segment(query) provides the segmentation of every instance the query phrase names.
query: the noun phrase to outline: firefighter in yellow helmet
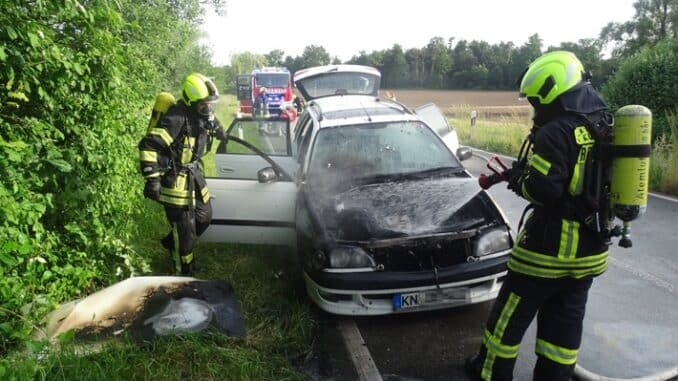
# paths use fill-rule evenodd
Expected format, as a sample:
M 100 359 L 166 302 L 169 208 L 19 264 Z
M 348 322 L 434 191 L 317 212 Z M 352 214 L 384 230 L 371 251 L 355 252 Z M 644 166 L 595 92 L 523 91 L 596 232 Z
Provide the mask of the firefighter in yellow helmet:
M 212 213 L 210 198 L 203 172 L 202 156 L 210 149 L 213 138 L 225 139 L 225 133 L 221 124 L 214 114 L 215 106 L 219 96 L 216 86 L 210 79 L 199 73 L 192 73 L 184 79 L 181 100 L 169 108 L 149 130 L 139 143 L 141 172 L 145 180 L 144 196 L 161 203 L 165 207 L 166 215 L 171 225 L 171 231 L 161 240 L 161 244 L 170 251 L 173 257 L 176 273 L 183 275 L 193 275 L 194 269 L 193 250 L 198 238 L 210 224 Z
M 520 96 L 527 99 L 534 109 L 533 127 L 524 147 L 531 156 L 507 172 L 508 188 L 529 201 L 531 211 L 523 229 L 519 232 L 508 263 L 508 272 L 486 324 L 479 354 L 466 362 L 466 369 L 473 379 L 492 380 L 511 380 L 522 337 L 533 318 L 537 316 L 536 363 L 532 379 L 554 381 L 571 379 L 582 337 L 582 325 L 588 293 L 593 278 L 606 271 L 609 239 L 600 234 L 599 229 L 590 218 L 593 206 L 582 188 L 590 171 L 586 168 L 594 141 L 589 127 L 609 118 L 608 107 L 591 85 L 581 63 L 574 54 L 564 51 L 555 51 L 544 54 L 531 63 L 520 79 Z

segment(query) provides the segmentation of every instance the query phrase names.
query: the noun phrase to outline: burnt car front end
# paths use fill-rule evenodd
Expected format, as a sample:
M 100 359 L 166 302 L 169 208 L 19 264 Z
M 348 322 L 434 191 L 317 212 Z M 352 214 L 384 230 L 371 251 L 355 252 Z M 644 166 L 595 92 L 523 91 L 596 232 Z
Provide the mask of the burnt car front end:
M 496 298 L 504 276 L 512 242 L 506 219 L 488 194 L 478 188 L 477 183 L 465 171 L 457 169 L 445 170 L 432 176 L 382 179 L 352 186 L 337 192 L 328 192 L 321 187 L 309 185 L 302 190 L 300 206 L 307 217 L 297 220 L 300 235 L 298 241 L 304 264 L 304 273 L 308 294 L 320 308 L 331 313 L 343 315 L 375 315 L 437 309 L 478 303 Z

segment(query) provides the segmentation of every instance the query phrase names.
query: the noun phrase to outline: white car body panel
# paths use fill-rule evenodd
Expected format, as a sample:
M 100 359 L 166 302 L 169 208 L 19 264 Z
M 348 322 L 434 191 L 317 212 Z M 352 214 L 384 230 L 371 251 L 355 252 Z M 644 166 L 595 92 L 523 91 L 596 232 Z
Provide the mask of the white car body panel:
M 295 182 L 283 181 L 278 181 L 270 183 L 260 183 L 255 180 L 244 180 L 208 178 L 207 181 L 212 199 L 213 212 L 212 223 L 201 237 L 201 241 L 281 245 L 296 246 L 295 220 L 295 212 L 297 188 Z
M 304 272 L 304 276 L 307 292 L 313 301 L 323 310 L 336 315 L 365 316 L 432 310 L 473 304 L 495 299 L 498 294 L 503 282 L 501 278 L 508 273 L 504 272 L 479 278 L 475 278 L 467 281 L 443 284 L 438 287 L 434 285 L 425 287 L 394 289 L 364 290 L 338 290 L 321 287 Z M 464 298 L 460 299 L 448 299 L 442 298 L 436 301 L 412 308 L 395 310 L 392 299 L 383 296 L 391 294 L 407 294 L 416 292 L 420 293 L 433 292 L 449 293 L 454 292 L 463 292 Z M 331 301 L 328 297 L 344 295 L 346 300 Z

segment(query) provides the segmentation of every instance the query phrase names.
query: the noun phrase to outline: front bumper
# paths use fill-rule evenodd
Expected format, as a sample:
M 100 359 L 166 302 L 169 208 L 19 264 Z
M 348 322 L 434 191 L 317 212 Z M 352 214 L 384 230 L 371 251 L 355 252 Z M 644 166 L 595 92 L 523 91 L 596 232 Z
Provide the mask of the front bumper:
M 307 291 L 310 297 L 322 310 L 339 315 L 379 315 L 439 309 L 478 303 L 494 299 L 497 297 L 503 278 L 506 274 L 506 265 L 508 255 L 484 261 L 459 265 L 451 269 L 439 271 L 437 284 L 431 273 L 422 272 L 410 273 L 387 273 L 371 272 L 349 273 L 313 273 L 314 277 L 305 271 L 304 275 Z M 394 300 L 403 294 L 426 294 L 425 302 L 409 308 L 399 308 Z

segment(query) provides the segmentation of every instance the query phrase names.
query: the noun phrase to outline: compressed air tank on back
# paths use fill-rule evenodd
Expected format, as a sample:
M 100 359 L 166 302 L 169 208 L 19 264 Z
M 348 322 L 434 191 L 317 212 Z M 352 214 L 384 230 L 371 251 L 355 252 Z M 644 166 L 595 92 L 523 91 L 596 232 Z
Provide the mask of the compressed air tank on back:
M 148 131 L 153 128 L 156 127 L 159 120 L 167 111 L 172 105 L 176 104 L 176 99 L 171 93 L 167 92 L 160 92 L 156 97 L 153 107 L 151 117 L 149 122 Z
M 613 151 L 611 193 L 611 199 L 614 215 L 623 221 L 626 229 L 628 222 L 634 220 L 644 213 L 647 205 L 651 146 L 651 135 L 652 113 L 648 108 L 640 105 L 628 105 L 619 109 L 615 114 L 615 123 L 613 131 Z

